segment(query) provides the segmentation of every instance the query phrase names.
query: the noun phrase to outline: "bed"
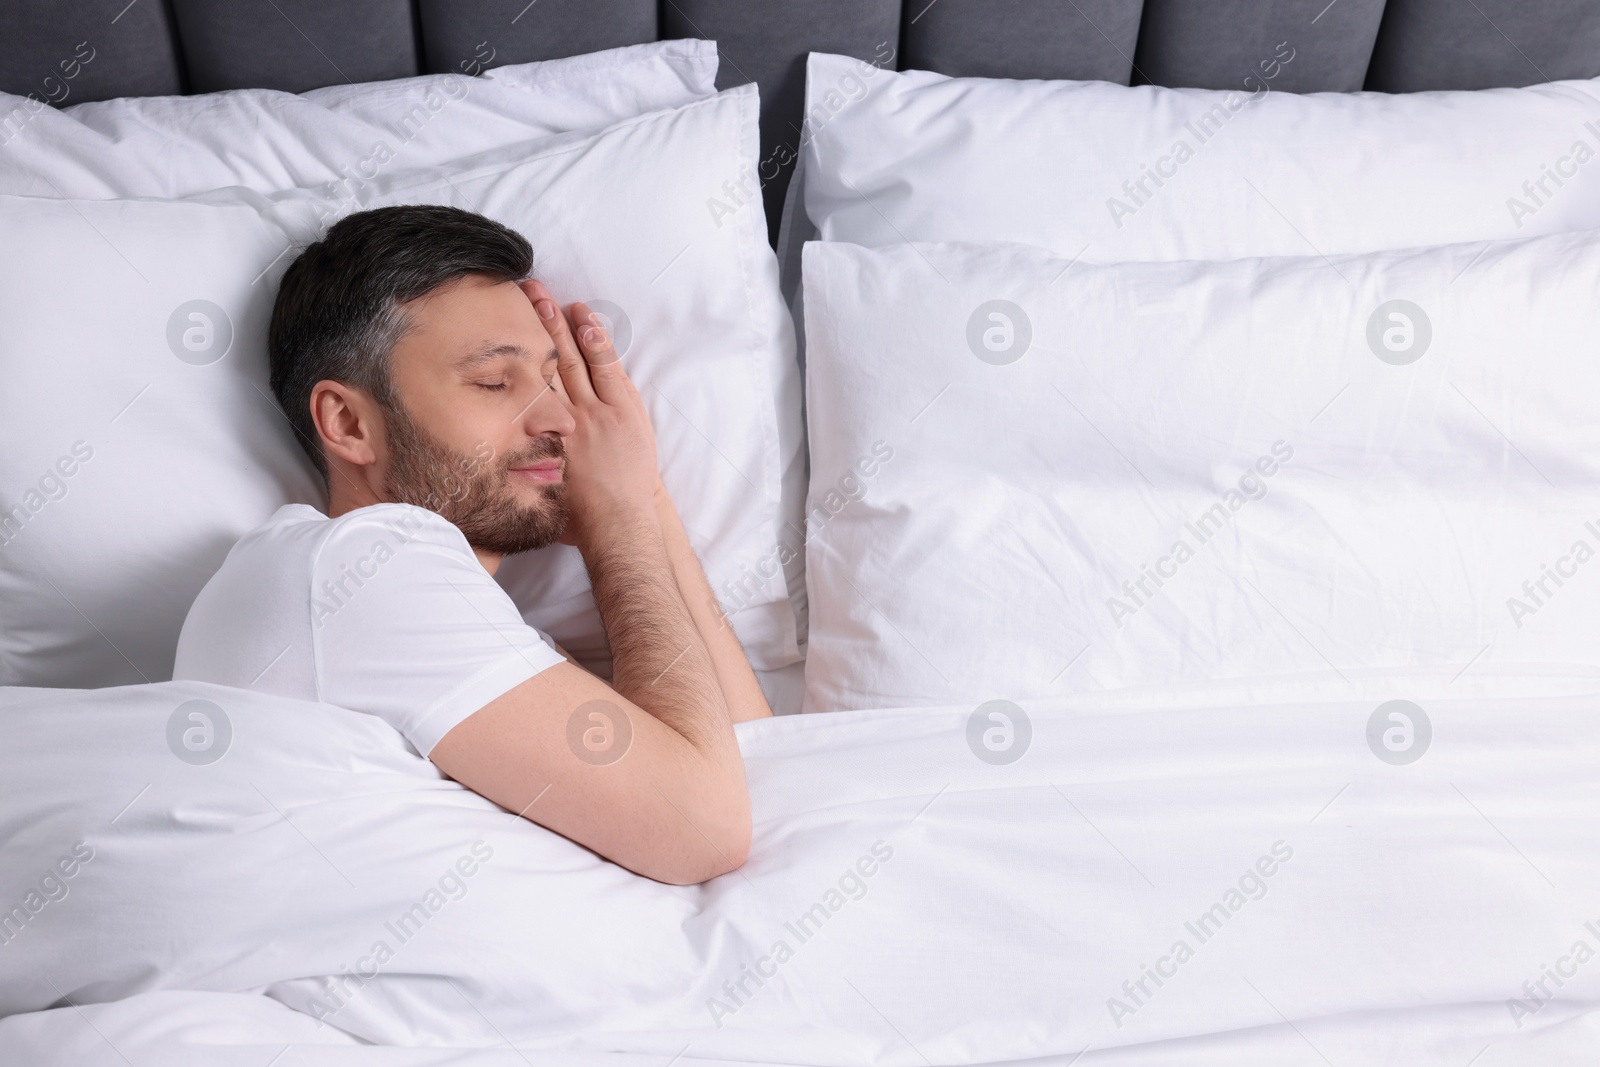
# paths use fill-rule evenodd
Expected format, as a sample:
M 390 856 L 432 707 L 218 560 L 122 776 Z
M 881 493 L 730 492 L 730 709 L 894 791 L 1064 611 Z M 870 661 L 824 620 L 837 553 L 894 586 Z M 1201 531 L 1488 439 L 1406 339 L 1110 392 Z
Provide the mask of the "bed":
M 1589 1063 L 1600 1046 L 1600 716 L 1600 428 L 1596 427 L 1600 193 L 1600 13 L 1578 4 L 1432 0 L 938 0 L 753 4 L 727 0 L 201 4 L 0 0 L 0 321 L 0 813 L 0 1061 L 22 1064 L 984 1064 Z M 264 319 L 291 252 L 352 209 L 459 202 L 532 235 L 540 277 L 602 309 L 656 424 L 664 473 L 720 600 L 779 715 L 739 726 L 756 826 L 750 862 L 699 887 L 651 883 L 459 787 L 372 715 L 170 677 L 176 626 L 233 541 L 284 502 L 320 503 L 320 487 L 264 386 Z M 576 553 L 534 552 L 499 578 L 526 617 L 603 675 L 610 654 Z

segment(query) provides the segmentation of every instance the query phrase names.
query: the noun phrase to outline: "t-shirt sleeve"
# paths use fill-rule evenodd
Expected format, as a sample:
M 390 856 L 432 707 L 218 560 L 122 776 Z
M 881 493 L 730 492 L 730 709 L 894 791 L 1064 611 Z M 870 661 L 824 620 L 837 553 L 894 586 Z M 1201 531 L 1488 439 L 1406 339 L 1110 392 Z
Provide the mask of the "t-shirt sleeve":
M 352 514 L 332 531 L 319 549 L 312 571 L 312 627 L 319 696 L 323 702 L 378 715 L 392 724 L 425 756 L 453 726 L 523 681 L 564 660 L 548 637 L 526 624 L 511 599 L 480 564 L 460 530 L 432 511 L 408 505 L 379 505 Z

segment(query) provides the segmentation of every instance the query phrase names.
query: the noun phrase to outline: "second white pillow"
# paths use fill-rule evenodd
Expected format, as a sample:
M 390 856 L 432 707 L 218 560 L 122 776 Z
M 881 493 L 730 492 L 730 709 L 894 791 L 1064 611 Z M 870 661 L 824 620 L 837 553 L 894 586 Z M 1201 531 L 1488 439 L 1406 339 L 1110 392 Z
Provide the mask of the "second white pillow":
M 715 42 L 677 39 L 555 60 L 499 67 L 472 78 L 481 69 L 327 88 L 297 95 L 273 90 L 245 89 L 192 96 L 126 98 L 80 104 L 61 111 L 0 93 L 0 111 L 13 118 L 5 131 L 5 167 L 0 168 L 0 194 L 98 199 L 133 197 L 177 198 L 235 185 L 263 193 L 318 186 L 327 196 L 352 199 L 378 175 L 434 165 L 504 146 L 578 130 L 595 131 L 634 116 L 712 96 L 718 63 Z M 480 61 L 492 62 L 492 48 Z
M 1091 266 L 1020 246 L 902 245 L 879 250 L 816 241 L 806 246 L 807 394 L 812 466 L 807 565 L 811 620 L 805 711 L 963 703 L 1137 687 L 1300 677 L 1349 699 L 1375 671 L 1427 674 L 1407 694 L 1525 692 L 1561 677 L 1600 678 L 1600 365 L 1591 354 L 1600 326 L 1600 244 L 1593 233 L 1352 257 Z
M 1572 81 L 1521 88 L 1450 92 L 1293 94 L 1273 90 L 1275 76 L 1296 62 L 1296 41 L 1287 41 L 1260 57 L 1258 73 L 1243 72 L 1235 90 L 1174 89 L 1091 82 L 950 78 L 922 71 L 887 72 L 846 57 L 813 53 L 808 64 L 804 180 L 805 207 L 823 239 L 878 246 L 907 241 L 1006 241 L 1032 244 L 1089 262 L 1334 254 L 1524 236 L 1600 227 L 1600 81 Z

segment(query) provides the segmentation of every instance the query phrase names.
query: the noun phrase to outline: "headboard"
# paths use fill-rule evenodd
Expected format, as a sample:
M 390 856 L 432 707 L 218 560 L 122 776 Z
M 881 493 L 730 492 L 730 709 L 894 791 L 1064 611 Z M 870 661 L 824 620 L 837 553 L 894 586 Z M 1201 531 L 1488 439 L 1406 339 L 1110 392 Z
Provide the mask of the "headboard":
M 1297 57 L 1273 85 L 1285 91 L 1409 91 L 1510 86 L 1600 75 L 1600 5 L 1588 0 L 947 0 L 112 0 L 0 0 L 0 90 L 65 105 L 114 97 L 265 87 L 289 91 L 559 57 L 663 38 L 704 37 L 720 42 L 722 88 L 757 80 L 762 92 L 763 178 L 768 217 L 774 232 L 799 136 L 805 55 L 812 50 L 834 52 L 957 75 L 1067 78 L 1214 88 L 1238 87 L 1285 40 Z

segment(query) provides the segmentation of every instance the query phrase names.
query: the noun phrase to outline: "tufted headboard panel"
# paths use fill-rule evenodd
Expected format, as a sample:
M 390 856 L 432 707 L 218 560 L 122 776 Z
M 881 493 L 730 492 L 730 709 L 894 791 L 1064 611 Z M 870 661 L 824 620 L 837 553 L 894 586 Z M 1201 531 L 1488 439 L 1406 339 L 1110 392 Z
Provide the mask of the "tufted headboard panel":
M 759 82 L 763 100 L 764 192 L 774 229 L 799 137 L 805 54 L 816 49 L 957 75 L 1069 78 L 1216 88 L 1239 86 L 1286 41 L 1296 54 L 1273 87 L 1294 92 L 1375 90 L 1392 92 L 1522 85 L 1551 80 L 1600 76 L 1600 5 L 1590 0 L 397 0 L 395 0 L 0 0 L 0 90 L 64 105 L 119 96 L 194 93 L 253 86 L 299 91 L 321 86 L 547 59 L 669 37 L 706 37 L 719 41 L 722 86 Z

